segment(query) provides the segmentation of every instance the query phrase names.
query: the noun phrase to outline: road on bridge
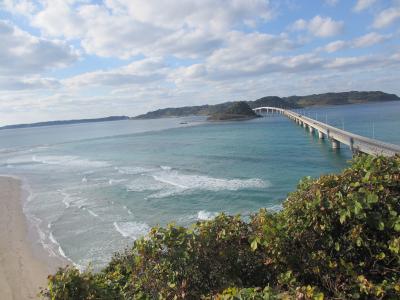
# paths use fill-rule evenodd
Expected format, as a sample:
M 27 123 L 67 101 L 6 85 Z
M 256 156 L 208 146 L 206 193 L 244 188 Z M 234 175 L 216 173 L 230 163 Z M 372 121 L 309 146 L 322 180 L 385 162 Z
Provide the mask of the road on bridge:
M 252 109 L 257 113 L 265 111 L 268 113 L 271 112 L 279 113 L 284 115 L 298 124 L 308 129 L 312 133 L 318 133 L 318 137 L 322 139 L 326 138 L 330 140 L 334 149 L 339 149 L 341 143 L 348 145 L 353 153 L 360 152 L 374 155 L 393 156 L 400 153 L 400 146 L 365 137 L 331 126 L 327 124 L 302 115 L 292 111 L 280 108 L 272 107 L 260 107 Z

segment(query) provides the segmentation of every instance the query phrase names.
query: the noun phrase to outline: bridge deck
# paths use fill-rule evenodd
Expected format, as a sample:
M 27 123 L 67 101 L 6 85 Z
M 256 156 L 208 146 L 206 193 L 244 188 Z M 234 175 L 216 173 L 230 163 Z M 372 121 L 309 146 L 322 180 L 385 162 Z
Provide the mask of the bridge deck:
M 383 142 L 378 140 L 365 137 L 343 130 L 337 128 L 289 110 L 272 107 L 260 107 L 253 109 L 256 112 L 267 110 L 280 113 L 291 119 L 301 122 L 307 126 L 327 136 L 330 140 L 348 145 L 353 152 L 357 151 L 369 154 L 376 155 L 393 156 L 400 153 L 400 146 Z

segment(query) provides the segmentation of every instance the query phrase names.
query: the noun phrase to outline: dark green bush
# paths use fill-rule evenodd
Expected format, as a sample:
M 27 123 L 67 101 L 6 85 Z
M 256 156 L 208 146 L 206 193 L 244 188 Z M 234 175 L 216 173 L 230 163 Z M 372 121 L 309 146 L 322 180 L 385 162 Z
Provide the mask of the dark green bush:
M 237 216 L 233 217 L 221 214 L 211 221 L 199 222 L 188 229 L 170 224 L 167 228 L 156 227 L 144 238 L 137 240 L 132 248 L 114 256 L 110 263 L 103 271 L 94 274 L 88 271 L 81 274 L 73 268 L 60 269 L 54 276 L 50 276 L 48 289 L 42 292 L 43 298 L 52 299 L 318 299 L 400 299 L 400 157 L 390 158 L 362 156 L 355 159 L 350 167 L 338 175 L 327 175 L 315 180 L 307 178 L 300 182 L 297 191 L 291 193 L 284 203 L 283 210 L 273 214 L 262 209 L 246 223 Z
M 111 283 L 104 279 L 103 274 L 94 274 L 90 271 L 80 272 L 75 268 L 70 266 L 58 270 L 55 275 L 48 275 L 48 286 L 47 290 L 43 290 L 41 293 L 43 297 L 56 300 L 67 300 L 72 299 L 76 300 L 93 299 L 120 299 L 120 294 L 118 289 L 113 289 Z
M 285 245 L 287 264 L 297 277 L 306 283 L 318 286 L 333 296 L 343 298 L 356 297 L 360 295 L 395 296 L 400 277 L 399 235 L 400 227 L 400 159 L 391 159 L 364 157 L 354 161 L 352 167 L 337 175 L 324 176 L 316 180 L 307 179 L 301 182 L 297 191 L 291 194 L 285 203 L 282 213 L 285 220 L 284 230 L 287 237 Z

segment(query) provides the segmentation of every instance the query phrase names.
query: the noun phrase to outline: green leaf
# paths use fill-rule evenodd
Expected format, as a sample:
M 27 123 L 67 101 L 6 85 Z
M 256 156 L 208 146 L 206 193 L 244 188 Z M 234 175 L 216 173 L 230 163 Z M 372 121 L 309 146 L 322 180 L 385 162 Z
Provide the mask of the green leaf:
M 370 204 L 377 203 L 379 199 L 377 195 L 374 193 L 369 193 L 367 196 L 367 202 Z
M 363 208 L 360 202 L 356 201 L 355 200 L 354 213 L 357 215 L 361 212 Z
M 251 243 L 251 248 L 254 252 L 257 248 L 258 246 L 258 240 L 256 237 Z
M 338 251 L 340 250 L 340 244 L 337 242 L 335 242 L 335 250 Z
M 382 253 L 380 253 L 375 257 L 379 260 L 381 260 L 385 258 L 385 253 L 381 252 Z
M 400 219 L 398 219 L 394 225 L 394 229 L 397 233 L 398 232 L 400 231 Z
M 322 293 L 318 293 L 314 295 L 313 298 L 315 300 L 324 300 L 324 294 Z
M 345 210 L 341 210 L 339 214 L 340 215 L 339 220 L 342 225 L 346 220 L 346 216 L 347 214 Z
M 391 241 L 390 240 L 389 246 L 389 250 L 393 252 L 394 253 L 398 254 L 400 251 L 400 238 L 397 238 L 395 239 Z
M 385 226 L 383 222 L 381 220 L 378 225 L 378 229 L 382 231 L 384 230 Z

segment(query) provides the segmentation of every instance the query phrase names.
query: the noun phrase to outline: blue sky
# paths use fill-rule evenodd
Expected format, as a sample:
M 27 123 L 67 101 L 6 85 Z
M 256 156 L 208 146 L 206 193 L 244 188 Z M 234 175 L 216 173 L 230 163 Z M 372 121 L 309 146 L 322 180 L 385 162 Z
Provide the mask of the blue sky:
M 111 115 L 135 115 L 159 108 L 240 100 L 250 100 L 269 95 L 285 96 L 356 90 L 379 90 L 400 95 L 400 0 L 201 0 L 146 0 L 0 0 L 0 125 L 48 120 L 96 117 Z

